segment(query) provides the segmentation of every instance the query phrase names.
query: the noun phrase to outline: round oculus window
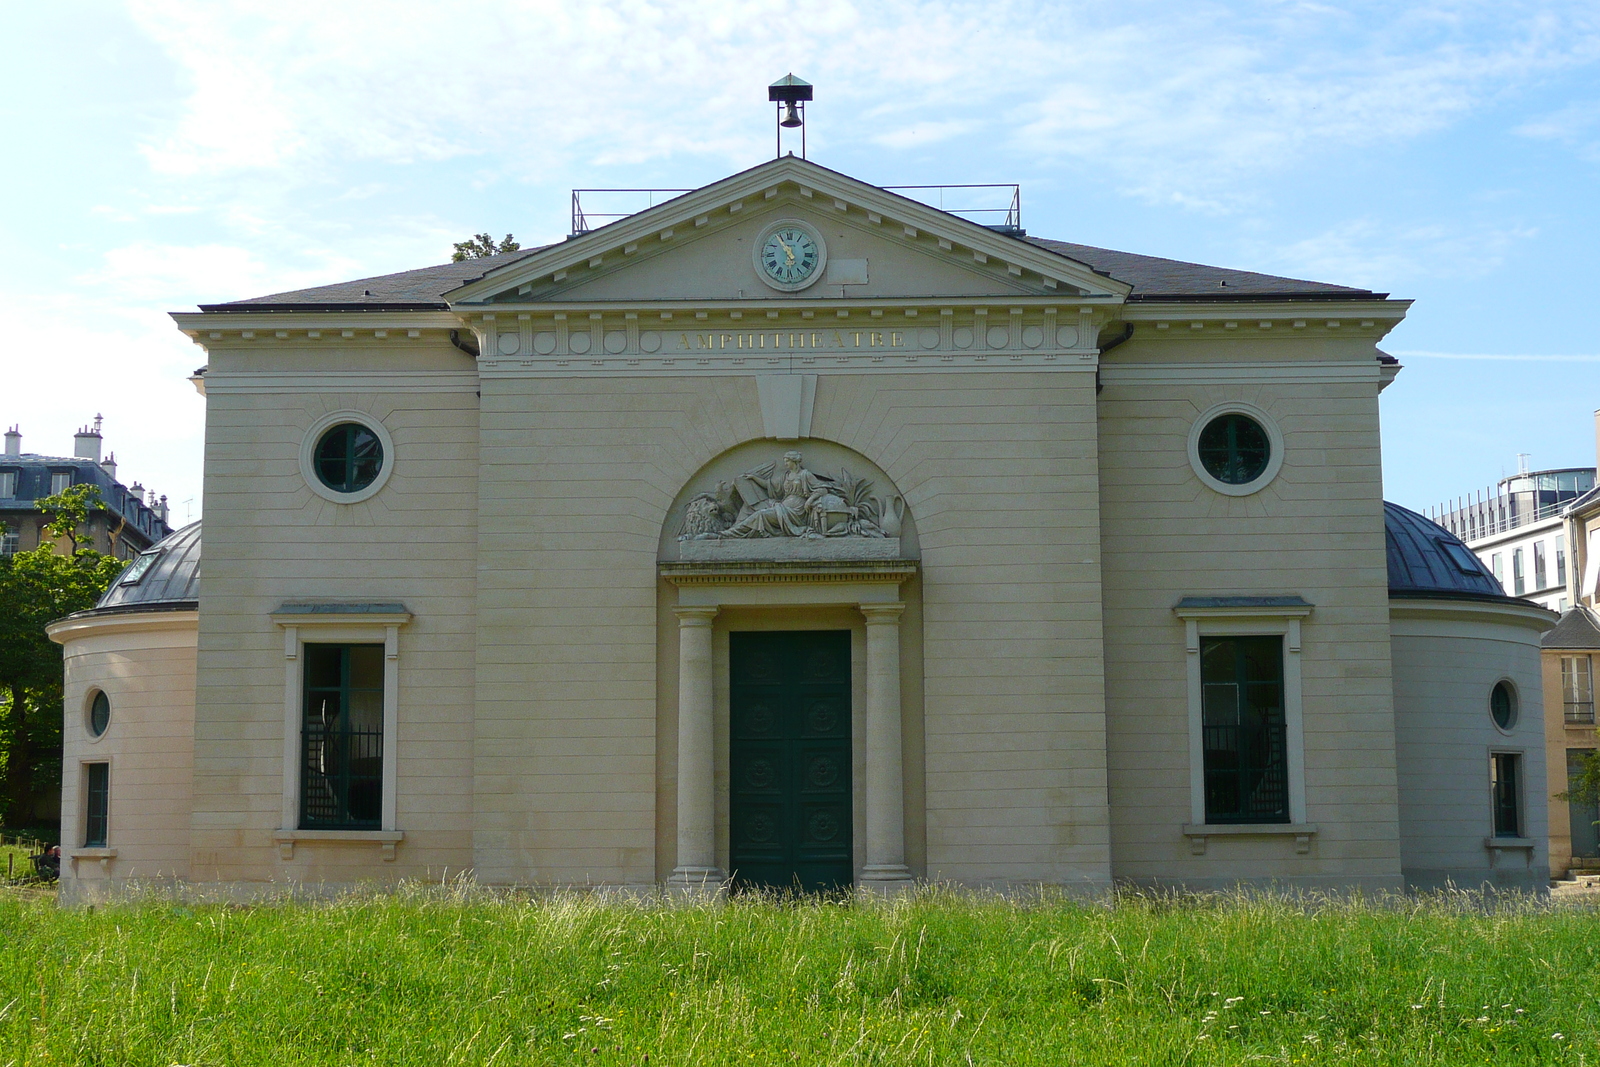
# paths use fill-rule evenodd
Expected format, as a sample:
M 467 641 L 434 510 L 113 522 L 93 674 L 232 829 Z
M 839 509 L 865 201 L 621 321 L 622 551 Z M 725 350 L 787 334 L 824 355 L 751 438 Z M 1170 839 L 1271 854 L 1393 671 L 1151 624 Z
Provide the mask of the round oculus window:
M 1500 681 L 1495 684 L 1490 695 L 1490 711 L 1493 722 L 1501 731 L 1510 731 L 1516 724 L 1518 712 L 1516 693 L 1508 681 Z
M 108 727 L 111 711 L 108 696 L 102 691 L 96 691 L 90 706 L 88 720 L 89 728 L 92 736 L 99 737 L 103 735 Z
M 342 422 L 327 429 L 317 441 L 314 451 L 314 469 L 321 483 L 336 493 L 356 493 L 373 484 L 383 470 L 384 452 L 381 440 L 371 428 L 356 422 Z
M 1272 458 L 1272 445 L 1266 430 L 1249 416 L 1236 412 L 1231 412 L 1212 419 L 1201 431 L 1195 447 L 1204 470 L 1219 482 L 1229 485 L 1245 485 L 1255 481 L 1265 473 Z

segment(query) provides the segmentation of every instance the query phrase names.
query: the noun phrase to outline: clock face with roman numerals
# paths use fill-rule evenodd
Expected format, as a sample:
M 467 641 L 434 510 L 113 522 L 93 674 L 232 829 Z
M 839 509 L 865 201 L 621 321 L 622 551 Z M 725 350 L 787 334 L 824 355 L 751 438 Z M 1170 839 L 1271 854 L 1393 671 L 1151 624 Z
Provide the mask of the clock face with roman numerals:
M 826 249 L 819 235 L 808 226 L 795 221 L 782 221 L 767 227 L 756 249 L 758 270 L 767 284 L 784 291 L 794 291 L 807 287 L 819 278 L 826 258 Z

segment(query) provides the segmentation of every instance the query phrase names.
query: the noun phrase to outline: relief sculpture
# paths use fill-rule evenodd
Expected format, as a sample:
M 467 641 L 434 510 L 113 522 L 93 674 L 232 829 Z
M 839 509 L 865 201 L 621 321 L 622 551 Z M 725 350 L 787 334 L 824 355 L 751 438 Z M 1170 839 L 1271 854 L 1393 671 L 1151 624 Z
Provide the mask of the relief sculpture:
M 884 538 L 880 502 L 869 495 L 871 480 L 856 478 L 843 469 L 836 479 L 804 468 L 800 451 L 788 451 L 779 462 L 770 463 L 727 480 L 719 481 L 713 491 L 700 493 L 686 504 L 680 541 L 774 538 Z

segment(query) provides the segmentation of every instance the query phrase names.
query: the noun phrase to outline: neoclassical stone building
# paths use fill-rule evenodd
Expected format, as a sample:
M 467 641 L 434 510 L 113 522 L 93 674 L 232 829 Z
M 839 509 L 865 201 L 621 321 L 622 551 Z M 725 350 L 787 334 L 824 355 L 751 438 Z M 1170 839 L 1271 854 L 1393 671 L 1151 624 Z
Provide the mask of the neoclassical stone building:
M 1541 719 L 1538 641 L 1553 615 L 1506 596 L 1447 532 L 1381 501 L 1378 394 L 1399 368 L 1375 346 L 1409 306 L 1380 293 L 1140 256 L 991 230 L 802 160 L 784 157 L 554 246 L 178 313 L 177 325 L 208 352 L 204 567 L 192 600 L 141 587 L 198 528 L 182 531 L 97 610 L 56 624 L 68 658 L 68 896 L 148 877 L 248 888 L 289 879 L 339 883 L 472 871 L 485 883 L 638 887 L 740 884 L 897 887 L 925 877 L 972 885 L 1155 883 L 1394 887 L 1456 882 L 1537 885 L 1545 873 Z

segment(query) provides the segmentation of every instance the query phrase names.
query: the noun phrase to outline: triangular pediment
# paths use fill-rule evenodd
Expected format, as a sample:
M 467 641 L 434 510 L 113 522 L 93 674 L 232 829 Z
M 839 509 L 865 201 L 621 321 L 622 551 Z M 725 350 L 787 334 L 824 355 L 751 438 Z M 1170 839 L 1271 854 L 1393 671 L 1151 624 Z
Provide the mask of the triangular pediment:
M 456 306 L 586 302 L 717 301 L 759 299 L 999 299 L 1029 297 L 1095 298 L 1120 302 L 1130 287 L 1067 257 L 805 161 L 788 156 L 751 169 L 524 258 L 445 295 Z M 801 290 L 786 290 L 765 280 L 756 252 L 764 234 L 783 221 L 795 221 L 822 239 L 824 261 L 813 282 Z

